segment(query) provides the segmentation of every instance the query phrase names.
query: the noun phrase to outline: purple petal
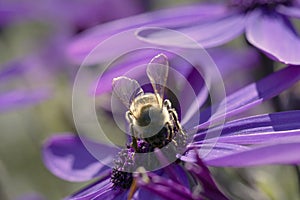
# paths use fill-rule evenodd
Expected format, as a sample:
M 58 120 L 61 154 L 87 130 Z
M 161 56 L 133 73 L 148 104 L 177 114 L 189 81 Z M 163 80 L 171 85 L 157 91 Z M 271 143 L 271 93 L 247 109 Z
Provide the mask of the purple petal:
M 158 149 L 156 149 L 155 152 L 156 156 L 161 164 L 163 166 L 167 166 L 165 167 L 164 168 L 164 173 L 173 181 L 177 183 L 180 183 L 182 180 L 184 184 L 182 185 L 189 185 L 187 179 L 186 174 L 182 169 L 180 166 L 173 165 L 171 164 L 170 166 L 168 158 L 166 158 L 164 154 Z
M 3 1 L 1 2 L 0 19 L 0 25 L 7 25 L 15 21 L 15 20 L 19 20 L 21 19 L 23 20 L 32 15 L 30 14 L 33 10 L 31 4 L 32 3 L 19 2 Z
M 164 199 L 163 199 L 154 193 L 148 190 L 143 188 L 139 188 L 135 193 L 133 197 L 132 196 L 132 200 L 142 200 L 140 199 L 147 200 L 166 200 Z
M 180 184 L 188 188 L 190 187 L 189 177 L 187 176 L 187 172 L 179 165 L 176 163 L 172 165 L 177 175 L 177 179 L 178 179 Z
M 276 10 L 278 12 L 284 15 L 297 18 L 300 18 L 300 8 L 298 7 L 293 7 L 281 5 L 277 7 Z
M 146 176 L 151 179 L 147 183 L 143 178 L 143 176 L 137 177 L 136 178 L 137 182 L 140 187 L 150 191 L 155 194 L 159 195 L 165 199 L 178 199 L 182 200 L 191 198 L 191 193 L 187 188 L 182 185 L 172 181 L 172 180 L 162 177 L 150 172 L 149 172 L 144 176 Z
M 191 5 L 193 6 L 188 6 L 168 9 L 154 12 L 147 13 L 101 25 L 90 30 L 81 35 L 68 45 L 67 53 L 72 60 L 80 64 L 86 56 L 100 43 L 104 41 L 113 35 L 131 29 L 135 29 L 139 27 L 146 26 L 173 27 L 177 27 L 186 24 L 192 24 L 197 21 L 203 21 L 208 18 L 212 18 L 223 15 L 227 12 L 225 7 L 221 5 Z M 116 37 L 114 41 L 108 44 L 98 55 L 97 61 L 102 61 L 113 55 L 119 55 L 118 53 L 120 48 L 128 49 L 132 47 L 140 45 L 141 43 L 135 39 L 133 30 L 132 34 L 125 38 Z M 108 49 L 112 50 L 114 51 L 106 51 Z
M 216 166 L 220 166 L 225 167 L 223 166 L 241 167 L 257 165 L 278 164 L 300 164 L 300 139 L 298 136 L 298 140 L 291 141 L 284 143 L 276 143 L 264 146 L 258 147 L 254 147 L 246 151 L 243 151 L 214 159 L 208 160 L 205 162 L 209 165 Z
M 293 64 L 300 64 L 300 59 L 299 55 L 300 49 L 300 40 L 298 35 L 287 18 L 281 15 L 273 13 L 274 14 L 266 14 L 259 10 L 254 10 L 250 15 L 246 24 L 246 35 L 247 39 L 250 43 L 264 52 L 269 56 L 274 59 L 280 61 L 284 63 Z
M 286 112 L 283 112 L 266 115 L 262 115 L 244 119 L 233 122 L 228 126 L 224 125 L 228 128 L 231 126 L 232 130 L 224 134 L 230 134 L 232 135 L 224 136 L 220 137 L 218 141 L 221 142 L 228 142 L 232 143 L 245 144 L 264 143 L 280 139 L 290 138 L 288 137 L 300 135 L 300 124 L 299 120 L 300 116 L 300 111 L 290 111 Z
M 219 142 L 215 143 L 211 143 L 207 142 L 208 143 L 199 142 L 196 142 L 192 143 L 188 146 L 187 153 L 179 158 L 183 161 L 190 162 L 195 162 L 195 154 L 194 149 L 197 149 L 198 153 L 204 161 L 210 160 L 228 155 L 233 153 L 234 152 L 244 151 L 249 149 L 249 147 L 236 144 L 221 143 Z
M 263 132 L 260 132 L 251 134 L 243 135 L 236 135 L 221 137 L 218 141 L 226 143 L 231 143 L 247 145 L 252 144 L 257 144 L 269 142 L 274 141 L 278 141 L 281 139 L 285 139 L 290 137 L 299 136 L 300 134 L 300 129 L 297 130 L 283 131 Z
M 241 119 L 230 122 L 227 122 L 224 126 L 220 126 L 210 129 L 209 132 L 212 135 L 216 135 L 221 132 L 221 136 L 219 137 L 218 142 L 222 142 L 242 144 L 251 144 L 271 140 L 275 138 L 284 137 L 298 134 L 293 130 L 300 129 L 300 120 L 299 122 L 300 115 L 300 111 L 289 111 L 285 112 L 281 112 L 269 114 L 260 115 Z M 200 141 L 204 139 L 208 131 L 202 131 L 194 136 L 194 141 Z
M 223 77 L 225 77 L 234 72 L 235 74 L 239 70 L 243 70 L 251 68 L 258 63 L 258 54 L 252 49 L 243 49 L 221 48 L 209 49 L 208 52 L 216 64 Z M 188 81 L 186 82 L 192 86 L 194 91 L 197 96 L 197 101 L 195 105 L 195 98 L 191 94 L 187 86 L 184 86 L 182 92 L 180 96 L 181 100 L 181 109 L 184 113 L 181 123 L 186 127 L 192 127 L 196 125 L 189 122 L 198 121 L 198 116 L 193 115 L 197 115 L 196 111 L 201 109 L 200 108 L 207 99 L 208 95 L 208 90 L 203 78 L 194 67 L 190 66 L 190 72 L 186 76 Z M 234 86 L 230 85 L 230 89 L 238 86 L 234 85 Z M 207 81 L 211 77 L 206 77 Z M 185 66 L 182 63 L 181 66 Z M 212 86 L 215 83 L 211 83 Z M 196 119 L 192 119 L 193 116 Z M 186 123 L 191 123 L 187 125 Z M 214 81 L 214 79 L 211 80 Z
M 101 23 L 119 18 L 126 17 L 131 15 L 136 14 L 142 11 L 141 3 L 135 0 L 130 0 L 125 3 L 114 0 L 105 0 L 101 1 L 93 0 L 86 0 L 83 5 L 83 2 L 79 0 L 75 0 L 71 2 L 63 0 L 44 0 L 43 2 L 35 1 L 29 1 L 23 0 L 15 2 L 2 0 L 1 4 L 0 17 L 0 23 L 5 25 L 14 21 L 27 19 L 30 20 L 44 20 L 54 22 L 61 25 L 68 24 L 68 27 L 71 26 L 80 28 L 84 28 Z
M 209 170 L 207 166 L 204 164 L 196 150 L 194 150 L 195 156 L 195 162 L 191 163 L 188 162 L 186 163 L 185 164 L 186 169 L 191 173 L 200 181 L 203 188 L 202 195 L 209 199 L 227 200 L 227 199 L 219 190 L 214 182 Z
M 190 84 L 185 86 L 184 86 L 180 95 L 181 100 L 181 104 L 180 104 L 183 116 L 181 122 L 183 126 L 193 127 L 197 124 L 191 124 L 191 122 L 198 122 L 198 116 L 195 116 L 195 114 L 197 115 L 200 108 L 205 102 L 207 100 L 208 94 L 208 90 L 206 86 L 203 78 L 196 69 L 191 67 L 191 69 L 190 73 L 186 76 L 187 81 L 185 81 L 185 84 Z M 193 91 L 189 90 L 189 86 L 192 86 Z M 196 101 L 194 98 L 195 94 L 196 96 Z M 192 95 L 191 92 L 195 92 Z M 193 116 L 195 119 L 194 121 Z
M 95 25 L 120 18 L 126 17 L 131 15 L 140 13 L 142 10 L 141 3 L 135 0 L 130 0 L 126 2 L 122 2 L 115 0 L 105 0 L 101 1 L 93 0 L 86 0 L 83 5 L 83 1 L 77 0 L 71 2 L 69 1 L 61 1 L 51 0 L 47 2 L 43 2 L 43 9 L 47 10 L 50 14 L 52 16 L 56 14 L 59 18 L 67 21 L 67 23 L 82 28 L 90 27 Z
M 107 174 L 107 175 L 100 178 L 99 180 L 92 184 L 84 188 L 72 195 L 64 199 L 67 200 L 84 200 L 99 199 L 108 200 L 108 199 L 112 200 L 113 198 L 121 193 L 119 190 L 113 190 L 111 181 L 110 180 L 110 173 Z
M 98 160 L 90 154 L 83 144 L 79 137 L 71 134 L 65 134 L 63 135 L 57 135 L 53 136 L 47 140 L 43 147 L 43 159 L 46 166 L 52 173 L 61 178 L 66 180 L 75 182 L 80 181 L 86 181 L 99 176 L 104 172 L 110 168 L 103 164 Z M 96 148 L 98 153 L 108 156 L 105 161 L 109 162 L 113 159 L 110 153 L 116 150 L 106 145 L 93 142 L 85 139 L 85 143 L 88 143 Z
M 86 199 L 87 200 L 122 200 L 127 199 L 127 195 L 128 195 L 126 191 L 116 190 L 115 190 L 112 188 L 110 188 L 106 190 L 104 190 L 104 192 L 102 188 L 97 192 L 99 193 L 99 191 L 103 191 L 96 196 L 95 197 Z
M 215 48 L 207 50 L 211 56 L 219 70 L 222 76 L 227 95 L 228 94 L 231 94 L 246 85 L 254 81 L 253 76 L 249 76 L 249 73 L 253 73 L 254 69 L 259 67 L 259 61 L 260 55 L 259 57 L 258 51 L 253 48 Z M 219 87 L 213 87 L 215 91 Z M 217 94 L 220 92 L 216 91 L 214 92 Z M 211 84 L 214 85 L 214 83 Z
M 214 114 L 212 118 L 204 123 L 194 128 L 204 128 L 208 126 L 211 122 L 217 121 L 225 117 L 227 118 L 236 114 L 244 111 L 256 105 L 277 95 L 297 82 L 300 78 L 300 71 L 299 67 L 295 66 L 288 66 L 281 70 L 272 74 L 269 76 L 255 83 L 253 83 L 230 95 L 222 102 L 218 105 L 212 108 L 215 110 L 217 108 L 224 108 L 226 105 L 226 112 L 222 111 L 218 113 L 218 111 Z M 207 116 L 211 111 L 211 107 L 202 113 L 202 115 Z
M 17 91 L 12 91 L 0 95 L 0 112 L 3 112 L 22 107 L 37 104 L 49 98 L 49 94 L 48 91 L 44 90 L 29 91 L 21 90 L 15 90 Z
M 245 15 L 236 14 L 226 16 L 222 16 L 222 18 L 215 19 L 205 23 L 193 24 L 189 26 L 184 26 L 177 28 L 172 28 L 177 31 L 190 37 L 196 41 L 202 46 L 206 48 L 221 45 L 235 38 L 243 33 L 244 29 L 245 19 Z M 140 40 L 158 45 L 174 46 L 178 47 L 189 48 L 199 48 L 199 46 L 192 43 L 188 40 L 186 40 L 186 36 L 167 30 L 157 28 L 145 27 L 138 30 L 136 34 Z
M 207 50 L 209 54 L 212 58 L 219 70 L 222 75 L 222 77 L 225 77 L 230 75 L 237 70 L 243 70 L 250 69 L 256 66 L 259 62 L 259 56 L 256 50 L 252 48 L 227 48 L 223 47 L 221 48 L 217 48 L 209 49 Z
M 19 75 L 23 74 L 27 69 L 26 66 L 27 68 L 26 64 L 25 66 L 19 61 L 11 61 L 11 62 L 4 64 L 5 65 L 0 67 L 3 68 L 0 73 L 0 81 L 5 81 L 9 78 L 16 77 L 17 79 L 18 75 Z

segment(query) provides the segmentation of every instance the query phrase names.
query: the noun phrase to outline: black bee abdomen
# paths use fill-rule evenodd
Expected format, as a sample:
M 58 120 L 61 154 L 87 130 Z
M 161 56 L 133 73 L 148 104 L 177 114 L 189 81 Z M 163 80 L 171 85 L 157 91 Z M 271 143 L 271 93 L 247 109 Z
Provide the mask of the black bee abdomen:
M 170 141 L 168 138 L 168 131 L 167 127 L 163 127 L 156 135 L 146 138 L 145 137 L 145 141 L 149 143 L 149 144 L 155 148 L 158 147 L 156 148 L 161 148 L 167 145 Z

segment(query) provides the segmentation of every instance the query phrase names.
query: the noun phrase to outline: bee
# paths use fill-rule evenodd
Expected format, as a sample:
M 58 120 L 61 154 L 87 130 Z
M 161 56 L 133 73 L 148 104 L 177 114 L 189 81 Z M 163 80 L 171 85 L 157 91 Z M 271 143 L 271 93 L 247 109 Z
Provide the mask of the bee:
M 147 66 L 147 75 L 150 81 L 154 91 L 154 93 L 145 93 L 137 81 L 124 76 L 118 77 L 113 79 L 113 92 L 129 110 L 126 113 L 126 118 L 129 123 L 132 136 L 132 145 L 135 150 L 137 150 L 137 140 L 142 139 L 150 144 L 153 148 L 160 148 L 172 141 L 176 143 L 173 139 L 177 132 L 184 135 L 183 130 L 178 120 L 178 116 L 176 110 L 172 107 L 171 103 L 168 99 L 164 99 L 164 91 L 167 80 L 169 70 L 168 59 L 164 54 L 159 54 L 153 58 Z

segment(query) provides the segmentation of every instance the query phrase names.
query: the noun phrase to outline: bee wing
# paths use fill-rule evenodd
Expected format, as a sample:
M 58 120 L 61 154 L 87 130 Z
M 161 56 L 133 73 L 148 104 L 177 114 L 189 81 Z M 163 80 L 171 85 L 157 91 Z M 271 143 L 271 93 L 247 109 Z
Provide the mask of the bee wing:
M 168 61 L 167 57 L 163 54 L 158 54 L 160 55 L 155 56 L 150 62 L 147 67 L 147 74 L 149 78 L 155 93 L 155 94 L 160 96 L 160 99 L 158 96 L 157 99 L 159 104 L 162 108 L 163 102 L 164 92 L 164 88 L 166 84 L 168 75 L 169 68 Z
M 132 102 L 136 97 L 143 94 L 144 93 L 142 89 L 137 81 L 126 77 L 125 76 L 121 76 L 121 77 L 114 78 L 113 81 L 112 85 L 113 87 L 113 92 L 121 101 L 125 106 L 129 109 Z

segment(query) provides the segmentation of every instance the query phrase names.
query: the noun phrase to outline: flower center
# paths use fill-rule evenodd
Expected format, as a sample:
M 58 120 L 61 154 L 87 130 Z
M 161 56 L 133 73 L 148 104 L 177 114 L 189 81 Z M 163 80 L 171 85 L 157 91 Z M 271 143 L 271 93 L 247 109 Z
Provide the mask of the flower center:
M 247 11 L 252 10 L 258 7 L 266 9 L 274 9 L 276 6 L 281 5 L 288 5 L 292 4 L 292 0 L 230 0 L 229 5 L 233 7 L 236 7 L 242 10 L 243 11 Z
M 114 163 L 115 165 L 112 171 L 111 177 L 111 181 L 114 185 L 114 189 L 120 188 L 124 189 L 128 189 L 131 186 L 133 179 L 132 173 L 128 172 L 131 171 L 132 171 L 134 163 L 133 158 L 133 152 L 131 148 L 129 146 L 127 149 L 123 149 L 118 155 L 118 158 L 114 160 Z
M 120 188 L 125 189 L 129 189 L 133 181 L 133 178 L 132 173 L 120 171 L 118 169 L 114 168 L 113 167 L 111 178 L 111 180 L 113 184 L 114 189 Z

